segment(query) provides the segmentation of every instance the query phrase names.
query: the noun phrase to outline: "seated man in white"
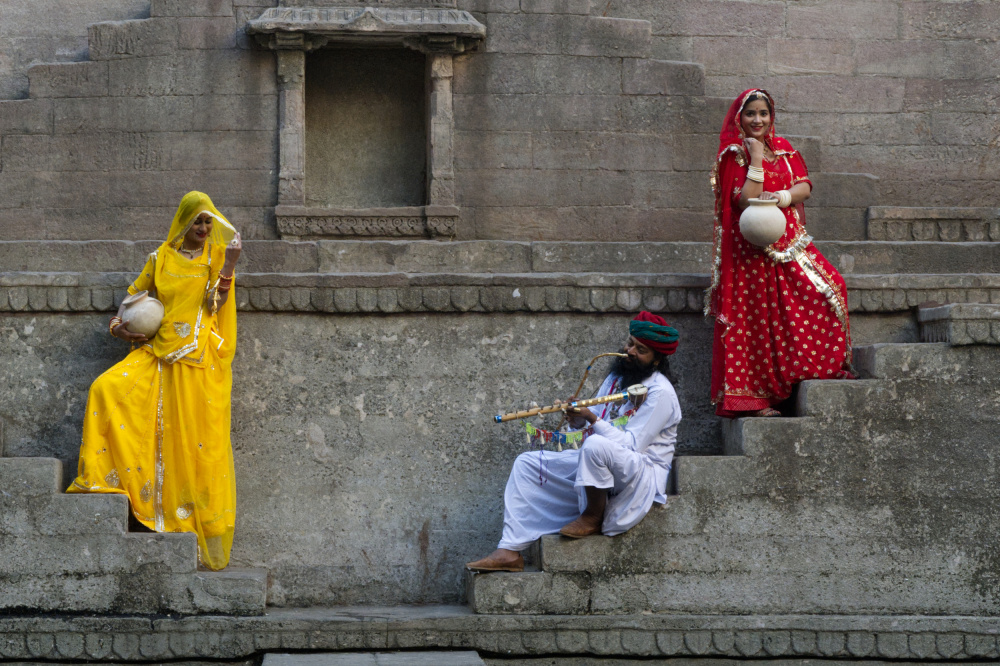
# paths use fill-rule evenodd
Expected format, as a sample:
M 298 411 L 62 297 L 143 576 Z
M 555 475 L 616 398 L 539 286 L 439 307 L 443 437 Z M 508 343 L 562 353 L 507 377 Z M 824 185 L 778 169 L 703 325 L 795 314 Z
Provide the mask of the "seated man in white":
M 637 407 L 628 402 L 616 409 L 611 403 L 568 411 L 572 427 L 590 426 L 581 448 L 552 452 L 531 451 L 521 454 L 515 461 L 505 489 L 504 528 L 498 547 L 491 555 L 466 565 L 471 571 L 523 571 L 524 563 L 521 552 L 542 535 L 557 533 L 576 539 L 598 533 L 611 536 L 623 533 L 640 522 L 654 503 L 665 503 L 667 477 L 672 462 L 677 426 L 682 416 L 675 391 L 665 375 L 668 356 L 676 350 L 678 334 L 662 317 L 643 311 L 631 321 L 624 351 L 629 357 L 618 358 L 597 394 L 601 396 L 621 392 L 633 384 L 642 383 L 649 391 Z M 616 418 L 633 411 L 622 431 L 610 422 Z

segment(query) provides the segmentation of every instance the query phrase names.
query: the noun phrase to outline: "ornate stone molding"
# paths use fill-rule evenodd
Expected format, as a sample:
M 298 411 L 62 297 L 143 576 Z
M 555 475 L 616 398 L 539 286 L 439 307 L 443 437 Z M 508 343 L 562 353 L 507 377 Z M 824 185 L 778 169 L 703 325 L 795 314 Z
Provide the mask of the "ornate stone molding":
M 456 54 L 475 49 L 485 37 L 486 28 L 468 12 L 454 9 L 405 9 L 364 7 L 290 8 L 268 8 L 259 18 L 247 22 L 247 30 L 263 48 L 278 50 L 290 49 L 307 51 L 331 45 L 400 45 L 427 53 L 441 53 Z
M 953 207 L 949 208 L 921 207 L 870 207 L 868 211 L 868 240 L 895 241 L 987 242 L 1000 242 L 1000 209 L 990 208 Z
M 0 657 L 16 661 L 68 661 L 135 662 L 208 658 L 243 659 L 266 652 L 428 649 L 463 649 L 508 656 L 555 655 L 615 657 L 750 658 L 823 658 L 928 661 L 979 661 L 999 658 L 997 619 L 984 617 L 848 616 L 700 616 L 696 615 L 548 616 L 476 616 L 461 607 L 434 606 L 425 608 L 402 607 L 378 609 L 273 609 L 264 617 L 155 618 L 90 616 L 68 617 L 9 617 L 0 622 Z
M 329 209 L 288 206 L 278 206 L 275 211 L 278 230 L 284 240 L 310 240 L 326 238 L 349 238 L 353 237 L 378 238 L 412 237 L 431 238 L 451 238 L 455 236 L 459 209 L 448 206 L 436 206 L 377 209 Z
M 922 342 L 946 342 L 954 346 L 975 344 L 996 345 L 1000 344 L 1000 305 L 981 303 L 948 304 L 936 307 L 921 308 L 918 313 Z
M 701 313 L 703 293 L 708 283 L 708 275 L 669 275 L 635 274 L 606 275 L 559 273 L 495 274 L 411 274 L 399 272 L 378 274 L 282 273 L 241 273 L 236 291 L 238 308 L 244 311 L 346 313 L 465 312 L 509 313 L 525 312 L 582 313 L 633 312 L 640 308 L 663 313 Z M 117 308 L 133 275 L 129 273 L 0 273 L 0 312 L 108 312 Z M 911 284 L 888 289 L 848 277 L 850 312 L 855 313 L 909 313 L 917 304 L 933 300 L 975 304 L 991 298 L 1000 303 L 1000 285 L 990 289 L 956 283 L 951 285 Z M 980 317 L 962 322 L 973 337 L 967 344 L 978 342 L 979 330 L 966 324 L 985 321 Z M 1000 322 L 990 320 L 994 337 Z M 999 307 L 970 305 L 961 307 Z

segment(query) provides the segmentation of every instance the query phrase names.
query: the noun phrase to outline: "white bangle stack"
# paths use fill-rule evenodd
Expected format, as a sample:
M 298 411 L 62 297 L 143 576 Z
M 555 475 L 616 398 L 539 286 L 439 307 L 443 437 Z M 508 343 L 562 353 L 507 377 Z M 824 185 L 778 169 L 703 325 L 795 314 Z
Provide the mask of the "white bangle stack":
M 751 166 L 748 167 L 747 178 L 748 179 L 758 183 L 764 183 L 764 172 L 762 167 L 757 167 Z
M 779 199 L 777 204 L 779 208 L 786 208 L 790 206 L 792 197 L 789 190 L 782 190 L 775 193 Z

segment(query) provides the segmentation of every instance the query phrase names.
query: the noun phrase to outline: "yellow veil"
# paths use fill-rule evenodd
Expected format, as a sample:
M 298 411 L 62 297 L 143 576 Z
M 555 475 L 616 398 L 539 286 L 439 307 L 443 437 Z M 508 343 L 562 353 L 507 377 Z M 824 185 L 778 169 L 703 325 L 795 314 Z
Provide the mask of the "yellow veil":
M 215 220 L 211 234 L 207 240 L 217 247 L 225 248 L 234 238 L 237 231 L 221 213 L 216 209 L 208 195 L 197 191 L 191 191 L 184 195 L 179 205 L 172 222 L 166 243 L 176 248 L 180 243 L 196 218 L 203 212 L 208 212 Z

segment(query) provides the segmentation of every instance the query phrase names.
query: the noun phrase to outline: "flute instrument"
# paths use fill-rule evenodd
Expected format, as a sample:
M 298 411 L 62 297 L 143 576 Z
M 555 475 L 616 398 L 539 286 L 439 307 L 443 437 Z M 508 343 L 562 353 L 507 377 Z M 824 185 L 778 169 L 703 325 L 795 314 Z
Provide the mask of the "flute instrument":
M 518 419 L 528 418 L 532 416 L 588 407 L 604 403 L 630 400 L 634 406 L 638 407 L 648 392 L 647 387 L 641 384 L 636 384 L 631 386 L 625 391 L 595 398 L 572 401 L 534 408 L 522 411 L 495 415 L 494 422 L 500 423 Z

